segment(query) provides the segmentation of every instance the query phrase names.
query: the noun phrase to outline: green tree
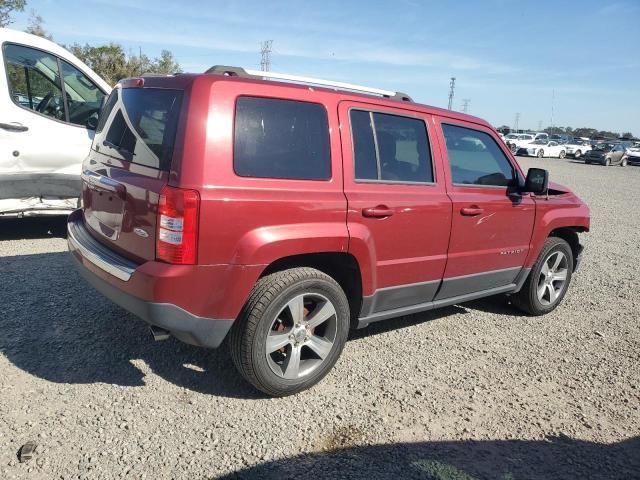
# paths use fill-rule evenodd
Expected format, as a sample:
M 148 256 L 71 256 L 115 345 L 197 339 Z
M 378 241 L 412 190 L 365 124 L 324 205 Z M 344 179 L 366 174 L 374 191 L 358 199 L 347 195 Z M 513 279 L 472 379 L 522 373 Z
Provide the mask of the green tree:
M 626 132 L 621 135 L 621 138 L 629 139 L 634 138 L 634 135 L 630 132 Z
M 48 40 L 53 40 L 53 36 L 44 29 L 44 21 L 42 17 L 35 12 L 35 10 L 31 10 L 29 21 L 26 31 L 28 33 L 39 36 Z
M 20 12 L 24 10 L 26 4 L 26 0 L 0 0 L 0 27 L 5 27 L 13 23 L 12 14 L 15 12 Z
M 151 59 L 145 54 L 133 55 L 127 55 L 121 45 L 113 43 L 107 45 L 97 46 L 75 44 L 65 47 L 108 82 L 113 85 L 123 78 L 141 75 L 145 73 L 175 73 L 181 71 L 180 66 L 170 51 L 163 50 L 159 58 Z

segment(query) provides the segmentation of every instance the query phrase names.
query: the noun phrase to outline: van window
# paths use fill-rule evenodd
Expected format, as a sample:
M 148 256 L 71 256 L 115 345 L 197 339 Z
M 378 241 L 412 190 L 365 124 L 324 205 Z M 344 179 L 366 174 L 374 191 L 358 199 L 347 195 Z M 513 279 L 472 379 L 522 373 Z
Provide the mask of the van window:
M 40 50 L 7 43 L 4 47 L 4 53 L 10 94 L 14 102 L 22 107 L 58 120 L 65 120 L 65 111 L 58 65 L 56 57 Z
M 77 125 L 86 126 L 88 119 L 93 116 L 97 116 L 101 105 L 102 99 L 105 95 L 87 76 L 71 65 L 64 61 L 61 61 L 63 83 L 66 95 L 69 122 Z
M 351 110 L 350 116 L 354 149 L 355 175 L 356 180 L 368 180 L 430 183 L 434 181 L 432 162 L 428 141 L 426 127 L 422 120 L 405 116 L 358 110 Z
M 249 177 L 314 180 L 328 180 L 331 175 L 329 133 L 328 121 L 326 109 L 320 104 L 296 101 L 253 97 L 238 97 L 236 106 L 234 134 L 234 154 L 233 163 L 235 173 L 240 176 Z
M 448 158 L 451 170 L 453 183 L 459 185 L 477 185 L 506 186 L 511 185 L 515 177 L 515 171 L 504 153 L 491 136 L 484 132 L 472 129 L 453 125 L 443 124 L 442 128 L 446 143 Z
M 103 116 L 105 122 L 112 118 L 109 126 L 103 126 L 107 130 L 103 145 L 109 148 L 109 154 L 116 155 L 128 161 L 138 164 L 162 170 L 169 170 L 170 168 L 182 99 L 182 91 L 170 89 L 140 88 L 118 89 L 120 100 L 111 111 L 117 109 L 115 114 L 109 114 L 106 110 L 109 105 L 105 105 Z M 110 97 L 108 104 L 112 101 Z

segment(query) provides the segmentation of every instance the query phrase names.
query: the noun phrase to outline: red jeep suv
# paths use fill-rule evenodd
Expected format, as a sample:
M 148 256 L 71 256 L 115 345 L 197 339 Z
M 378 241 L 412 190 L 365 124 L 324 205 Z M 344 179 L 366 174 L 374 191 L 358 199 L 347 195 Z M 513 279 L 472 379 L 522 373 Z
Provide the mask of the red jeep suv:
M 515 305 L 533 316 L 548 313 L 561 303 L 582 253 L 577 233 L 589 231 L 589 208 L 567 188 L 549 183 L 546 170 L 530 169 L 526 177 L 494 129 L 486 121 L 467 115 L 417 104 L 404 94 L 347 84 L 230 67 L 214 67 L 204 74 L 142 77 L 121 81 L 104 103 L 90 153 L 83 166 L 83 207 L 68 218 L 68 245 L 82 275 L 102 294 L 150 324 L 157 339 L 171 335 L 190 344 L 216 348 L 226 340 L 238 371 L 257 388 L 273 396 L 288 395 L 310 387 L 322 379 L 337 361 L 351 329 L 379 321 L 497 294 L 510 294 Z

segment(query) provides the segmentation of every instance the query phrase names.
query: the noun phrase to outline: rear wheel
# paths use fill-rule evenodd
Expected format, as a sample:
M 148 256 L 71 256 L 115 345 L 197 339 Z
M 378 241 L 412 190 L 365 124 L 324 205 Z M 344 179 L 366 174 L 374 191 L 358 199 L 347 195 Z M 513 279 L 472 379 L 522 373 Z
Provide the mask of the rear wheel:
M 563 150 L 561 150 L 559 154 L 559 158 L 562 159 L 564 159 L 566 156 L 566 152 Z
M 609 166 L 611 165 L 611 161 L 610 158 L 607 158 L 605 161 L 604 165 L 608 167 Z
M 525 283 L 520 291 L 511 297 L 514 305 L 528 314 L 536 316 L 548 313 L 555 309 L 561 302 L 565 295 L 571 280 L 573 268 L 573 256 L 571 248 L 565 240 L 555 237 L 549 237 L 545 242 L 544 246 Z
M 516 145 L 512 143 L 512 144 L 509 145 L 510 149 L 513 154 L 516 154 L 517 150 L 517 149 Z
M 580 158 L 582 154 L 581 150 L 577 150 L 574 155 L 574 156 L 576 159 Z
M 539 158 L 543 158 L 544 156 L 544 151 L 541 149 L 540 149 L 537 154 L 538 159 Z
M 628 162 L 628 160 L 626 157 L 622 159 L 620 166 L 624 167 L 627 166 Z
M 238 320 L 234 325 L 229 338 L 231 353 L 235 365 L 243 377 L 256 388 L 272 396 L 287 396 L 309 388 L 319 382 L 335 364 L 346 342 L 349 328 L 349 305 L 345 294 L 335 280 L 320 271 L 309 268 L 295 268 L 272 274 L 261 279 L 254 288 Z

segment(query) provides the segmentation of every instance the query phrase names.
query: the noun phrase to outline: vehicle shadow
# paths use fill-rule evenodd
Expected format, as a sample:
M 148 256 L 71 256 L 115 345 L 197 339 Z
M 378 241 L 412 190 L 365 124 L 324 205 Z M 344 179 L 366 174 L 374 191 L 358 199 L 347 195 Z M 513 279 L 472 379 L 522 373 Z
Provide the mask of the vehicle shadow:
M 0 303 L 4 310 L 0 320 L 0 351 L 15 365 L 33 375 L 56 383 L 93 383 L 100 382 L 129 386 L 141 386 L 145 384 L 145 367 L 164 379 L 184 388 L 203 393 L 229 397 L 260 398 L 265 397 L 247 384 L 236 371 L 225 348 L 211 350 L 184 344 L 172 338 L 162 342 L 154 342 L 146 324 L 100 295 L 78 275 L 67 252 L 52 253 L 3 257 L 0 262 L 0 275 L 3 287 L 0 291 Z M 352 332 L 351 338 L 361 338 L 469 311 L 466 306 L 454 306 L 381 322 Z M 474 302 L 476 306 L 484 303 Z
M 61 238 L 66 238 L 66 216 L 52 216 L 50 217 L 43 217 L 4 219 L 0 217 L 0 241 L 5 240 L 32 239 L 56 237 Z
M 341 478 L 370 480 L 379 479 L 462 480 L 588 479 L 592 480 L 635 479 L 640 478 L 640 436 L 612 444 L 603 444 L 564 437 L 553 437 L 538 441 L 515 440 L 493 441 L 452 441 L 390 444 L 350 448 L 283 459 L 257 465 L 219 478 L 226 479 L 269 479 L 292 478 L 306 479 Z

